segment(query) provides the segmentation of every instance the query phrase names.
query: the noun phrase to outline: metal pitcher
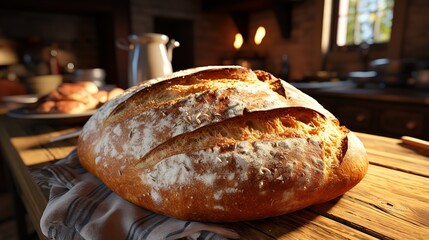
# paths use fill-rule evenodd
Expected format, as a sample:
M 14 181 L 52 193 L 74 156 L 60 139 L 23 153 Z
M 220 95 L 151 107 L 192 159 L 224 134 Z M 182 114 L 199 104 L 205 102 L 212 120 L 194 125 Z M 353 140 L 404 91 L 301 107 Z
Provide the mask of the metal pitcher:
M 129 52 L 129 58 L 128 77 L 130 87 L 149 79 L 160 77 L 173 73 L 171 62 L 172 60 L 172 52 L 174 48 L 180 46 L 179 42 L 172 39 L 170 41 L 168 36 L 162 34 L 152 33 L 146 33 L 144 34 L 134 34 L 129 36 L 129 45 L 126 47 Z M 124 44 L 120 45 L 121 49 L 125 47 Z

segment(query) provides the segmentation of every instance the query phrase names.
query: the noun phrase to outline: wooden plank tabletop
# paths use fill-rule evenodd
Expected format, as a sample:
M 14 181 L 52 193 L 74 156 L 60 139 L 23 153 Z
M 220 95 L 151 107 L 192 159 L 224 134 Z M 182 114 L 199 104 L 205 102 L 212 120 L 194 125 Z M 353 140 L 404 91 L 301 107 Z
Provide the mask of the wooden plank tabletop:
M 244 222 L 230 223 L 224 224 L 237 231 L 243 239 L 428 239 L 429 232 L 429 153 L 403 144 L 399 139 L 395 139 L 365 134 L 357 133 L 367 149 L 370 162 L 368 173 L 362 181 L 354 188 L 337 199 L 321 204 L 315 205 L 293 213 L 261 220 Z M 62 158 L 68 154 L 76 145 L 76 138 L 52 143 L 48 140 L 55 136 L 76 130 L 79 126 L 73 125 L 63 126 L 23 124 L 3 116 L 0 118 L 1 124 L 1 140 L 2 150 L 8 158 L 9 164 L 21 189 L 24 202 L 29 211 L 36 229 L 47 201 L 47 195 L 32 180 L 29 170 Z

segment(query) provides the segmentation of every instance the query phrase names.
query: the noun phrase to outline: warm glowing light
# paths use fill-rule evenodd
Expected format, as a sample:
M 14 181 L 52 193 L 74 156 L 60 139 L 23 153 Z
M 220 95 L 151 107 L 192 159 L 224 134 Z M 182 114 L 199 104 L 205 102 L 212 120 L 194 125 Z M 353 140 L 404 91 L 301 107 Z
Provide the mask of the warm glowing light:
M 257 29 L 254 39 L 256 45 L 260 45 L 262 41 L 266 34 L 266 31 L 264 27 L 261 26 Z
M 235 39 L 234 44 L 233 44 L 235 49 L 238 50 L 240 49 L 243 43 L 243 38 L 241 34 L 239 33 L 238 32 L 235 36 Z

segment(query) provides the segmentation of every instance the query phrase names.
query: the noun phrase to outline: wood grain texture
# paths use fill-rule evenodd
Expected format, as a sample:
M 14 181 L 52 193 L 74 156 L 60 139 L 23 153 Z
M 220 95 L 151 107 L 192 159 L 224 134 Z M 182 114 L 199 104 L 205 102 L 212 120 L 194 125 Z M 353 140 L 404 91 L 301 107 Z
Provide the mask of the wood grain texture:
M 382 166 L 388 168 L 419 175 L 429 177 L 429 151 L 425 151 L 414 147 L 402 144 L 400 139 L 396 139 L 361 133 L 357 133 L 358 138 L 363 142 L 369 156 L 370 164 Z
M 329 218 L 334 219 L 352 227 L 376 236 L 380 238 L 388 238 L 409 239 L 411 233 L 413 233 L 413 239 L 426 239 L 429 234 L 429 209 L 427 205 L 429 198 L 428 180 L 427 178 L 377 166 L 371 165 L 366 176 L 355 188 L 345 194 L 340 198 L 330 202 L 311 207 L 318 213 Z
M 21 158 L 26 166 L 30 166 L 62 159 L 76 147 L 76 139 L 68 139 L 67 141 L 55 142 L 49 142 L 50 138 L 64 134 L 75 130 L 78 128 L 74 127 L 59 130 L 42 125 L 40 126 L 28 127 L 19 131 L 21 136 L 11 138 L 11 142 L 18 151 Z
M 309 209 L 305 209 L 292 213 L 277 217 L 255 221 L 247 222 L 248 225 L 265 233 L 275 239 L 332 239 L 373 239 L 373 237 L 365 233 L 359 231 L 334 220 L 328 218 L 314 212 Z

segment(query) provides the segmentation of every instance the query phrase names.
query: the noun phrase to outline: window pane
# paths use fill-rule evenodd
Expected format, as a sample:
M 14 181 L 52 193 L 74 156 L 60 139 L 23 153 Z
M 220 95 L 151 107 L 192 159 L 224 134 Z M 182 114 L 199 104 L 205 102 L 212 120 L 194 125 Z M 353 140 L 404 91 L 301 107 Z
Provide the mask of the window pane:
M 355 43 L 357 45 L 363 42 L 369 43 L 369 44 L 373 43 L 373 30 L 374 21 L 373 14 L 371 13 L 366 12 L 359 15 L 358 20 L 358 26 L 359 30 L 357 36 L 356 34 Z
M 364 42 L 371 44 L 373 43 L 388 42 L 390 39 L 392 25 L 394 0 L 339 0 L 339 15 L 337 27 L 337 46 L 352 45 L 358 45 Z
M 375 0 L 359 0 L 357 6 L 358 4 L 358 12 L 361 13 L 365 13 L 372 12 L 376 11 L 377 7 L 377 1 Z
M 382 11 L 386 9 L 387 7 L 387 1 L 385 0 L 378 0 L 377 5 L 377 9 L 378 11 Z
M 376 42 L 387 42 L 390 40 L 392 24 L 393 12 L 394 11 L 390 9 L 380 13 L 380 24 L 378 36 L 376 36 Z
M 394 4 L 394 0 L 384 0 L 386 3 L 386 8 L 389 9 L 393 10 Z
M 350 16 L 347 20 L 347 30 L 346 41 L 346 45 L 350 45 L 354 44 L 355 28 L 356 18 L 353 14 L 353 16 Z
M 346 1 L 340 0 L 342 2 L 348 2 L 348 13 L 351 15 L 355 15 L 357 11 L 356 12 L 357 4 L 357 0 L 351 0 L 347 1 L 347 0 Z

